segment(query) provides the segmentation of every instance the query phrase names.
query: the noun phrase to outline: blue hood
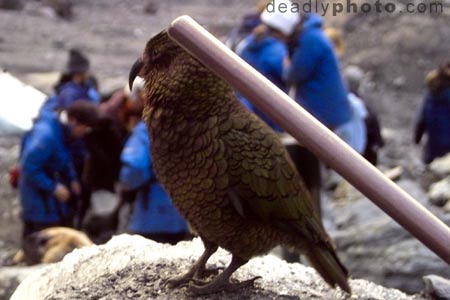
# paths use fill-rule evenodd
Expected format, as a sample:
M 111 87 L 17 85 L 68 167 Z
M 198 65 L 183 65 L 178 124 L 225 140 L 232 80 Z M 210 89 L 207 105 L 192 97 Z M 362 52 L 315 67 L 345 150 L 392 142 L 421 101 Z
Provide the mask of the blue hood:
M 307 18 L 304 23 L 304 28 L 307 29 L 314 28 L 312 27 L 321 28 L 323 25 L 323 18 L 320 16 L 316 14 L 311 14 L 313 13 L 306 15 L 306 19 Z

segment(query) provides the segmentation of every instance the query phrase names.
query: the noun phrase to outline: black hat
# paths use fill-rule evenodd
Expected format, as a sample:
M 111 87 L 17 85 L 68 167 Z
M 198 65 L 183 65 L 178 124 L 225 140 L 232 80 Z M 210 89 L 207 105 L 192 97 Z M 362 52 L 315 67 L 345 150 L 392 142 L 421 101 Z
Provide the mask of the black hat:
M 76 49 L 71 49 L 69 52 L 69 58 L 67 63 L 65 72 L 68 73 L 83 73 L 88 71 L 89 69 L 90 64 L 88 59 L 82 54 L 80 50 Z

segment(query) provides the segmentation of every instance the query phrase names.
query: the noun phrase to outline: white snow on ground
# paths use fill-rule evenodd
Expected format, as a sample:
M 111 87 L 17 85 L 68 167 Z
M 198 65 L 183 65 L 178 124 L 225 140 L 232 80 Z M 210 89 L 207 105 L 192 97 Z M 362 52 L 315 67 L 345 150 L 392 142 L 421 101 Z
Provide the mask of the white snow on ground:
M 25 84 L 7 72 L 0 71 L 0 135 L 18 134 L 31 128 L 33 120 L 37 115 L 40 107 L 46 98 L 46 95 L 33 87 Z

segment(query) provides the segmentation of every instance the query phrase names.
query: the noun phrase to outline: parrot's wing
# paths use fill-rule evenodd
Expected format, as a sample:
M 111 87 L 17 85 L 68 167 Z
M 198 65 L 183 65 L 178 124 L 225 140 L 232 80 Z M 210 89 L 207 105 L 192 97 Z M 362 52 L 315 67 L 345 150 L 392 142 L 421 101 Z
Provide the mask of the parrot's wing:
M 320 240 L 327 239 L 327 235 L 324 231 L 317 213 L 313 209 L 311 196 L 277 135 L 264 123 L 252 114 L 245 114 L 245 117 L 231 117 L 232 126 L 222 137 L 226 150 L 230 187 L 228 193 L 229 198 L 238 212 L 245 217 L 256 218 L 262 221 L 272 223 L 280 229 L 291 231 L 296 231 L 311 240 Z

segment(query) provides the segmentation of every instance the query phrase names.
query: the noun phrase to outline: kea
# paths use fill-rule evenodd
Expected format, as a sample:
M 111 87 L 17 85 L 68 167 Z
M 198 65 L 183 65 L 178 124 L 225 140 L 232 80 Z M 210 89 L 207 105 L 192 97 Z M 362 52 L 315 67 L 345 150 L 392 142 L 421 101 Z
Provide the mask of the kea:
M 204 252 L 187 273 L 169 280 L 168 284 L 173 287 L 188 285 L 188 290 L 195 295 L 235 290 L 253 285 L 258 277 L 242 282 L 230 281 L 230 275 L 253 257 L 266 254 L 277 245 L 286 246 L 306 255 L 312 265 L 329 285 L 339 287 L 349 293 L 348 272 L 337 256 L 332 241 L 324 229 L 317 212 L 313 208 L 311 196 L 276 133 L 238 101 L 232 88 L 181 47 L 169 38 L 166 30 L 148 40 L 143 55 L 134 64 L 130 71 L 129 83 L 131 87 L 136 76 L 141 76 L 145 82 L 145 106 L 143 114 L 152 142 L 150 148 L 156 175 L 179 211 L 189 222 L 194 231 L 199 235 L 205 247 Z M 219 246 L 232 253 L 231 262 L 222 272 L 208 282 L 200 279 L 210 272 L 204 265 Z

